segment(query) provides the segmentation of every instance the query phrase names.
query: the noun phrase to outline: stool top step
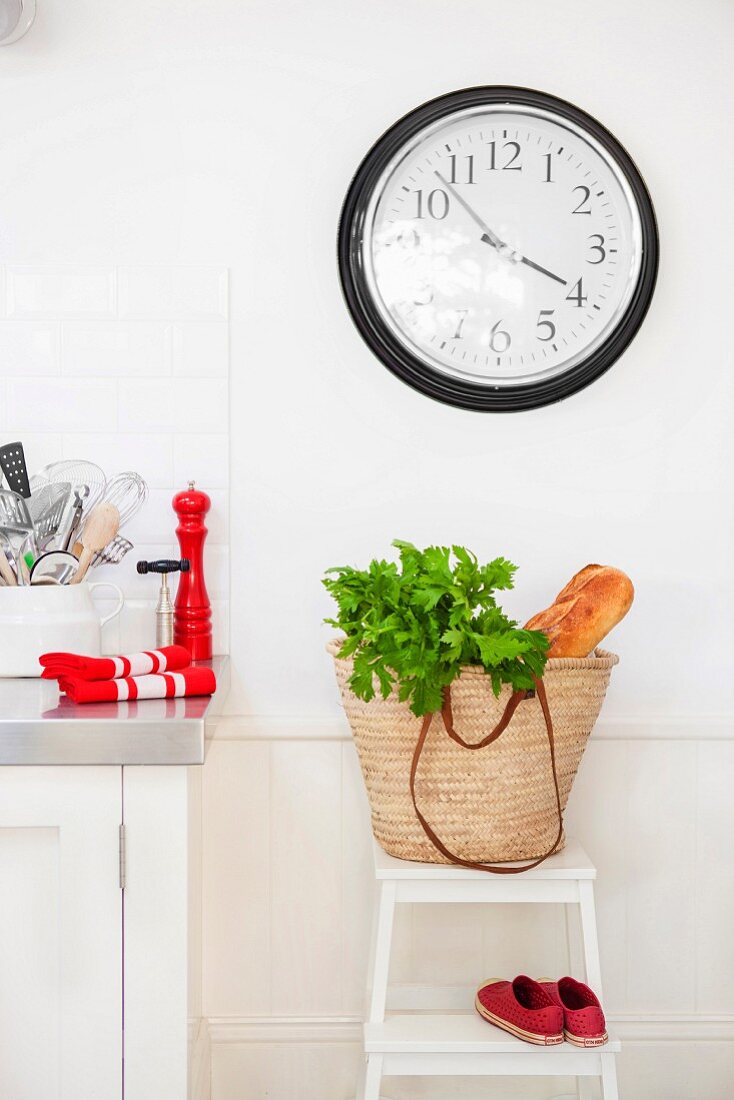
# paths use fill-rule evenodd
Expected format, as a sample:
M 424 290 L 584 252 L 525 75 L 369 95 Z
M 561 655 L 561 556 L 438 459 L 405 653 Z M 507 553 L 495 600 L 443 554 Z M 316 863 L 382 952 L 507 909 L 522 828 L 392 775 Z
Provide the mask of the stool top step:
M 515 876 L 493 875 L 450 864 L 412 862 L 396 858 L 385 853 L 373 838 L 373 853 L 376 879 L 381 880 L 401 880 L 405 881 L 428 880 L 437 881 L 474 879 L 484 881 L 490 878 L 501 879 L 505 881 L 532 880 L 593 880 L 596 876 L 596 868 L 578 841 L 569 837 L 563 850 L 550 857 L 536 868 Z

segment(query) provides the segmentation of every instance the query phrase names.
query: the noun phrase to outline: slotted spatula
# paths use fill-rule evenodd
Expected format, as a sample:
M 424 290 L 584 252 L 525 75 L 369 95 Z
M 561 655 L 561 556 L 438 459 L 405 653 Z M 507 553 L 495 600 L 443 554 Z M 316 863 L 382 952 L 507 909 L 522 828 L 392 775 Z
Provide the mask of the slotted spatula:
M 0 466 L 10 489 L 24 498 L 29 498 L 31 493 L 22 442 L 18 441 L 0 447 Z
M 44 486 L 31 497 L 28 506 L 29 513 L 33 521 L 35 534 L 38 545 L 43 548 L 47 543 L 57 532 L 63 516 L 64 516 L 71 493 L 71 483 L 60 482 Z

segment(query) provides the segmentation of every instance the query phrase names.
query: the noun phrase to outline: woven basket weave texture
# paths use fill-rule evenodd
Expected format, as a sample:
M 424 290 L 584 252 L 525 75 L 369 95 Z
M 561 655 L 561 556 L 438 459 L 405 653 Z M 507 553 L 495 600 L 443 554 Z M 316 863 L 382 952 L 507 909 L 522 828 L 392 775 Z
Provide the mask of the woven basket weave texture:
M 440 714 L 434 716 L 419 766 L 416 783 L 417 805 L 445 845 L 463 859 L 479 862 L 503 862 L 538 858 L 552 845 L 559 827 L 546 727 L 537 697 L 522 700 L 507 729 L 492 744 L 473 752 L 450 740 Z M 374 836 L 385 851 L 399 858 L 427 862 L 446 862 L 427 838 L 415 814 L 409 788 L 411 761 L 422 723 L 393 692 L 385 701 L 379 696 L 367 703 L 356 697 L 347 684 L 354 662 L 337 658 L 340 642 L 337 638 L 326 647 L 334 659 L 341 699 L 354 737 L 370 803 Z M 617 656 L 598 649 L 588 658 L 549 658 L 543 675 L 554 729 L 557 771 L 563 811 L 589 736 L 600 711 Z M 478 742 L 498 723 L 512 692 L 505 686 L 495 699 L 489 678 L 480 667 L 467 666 L 451 687 L 454 727 L 466 742 Z

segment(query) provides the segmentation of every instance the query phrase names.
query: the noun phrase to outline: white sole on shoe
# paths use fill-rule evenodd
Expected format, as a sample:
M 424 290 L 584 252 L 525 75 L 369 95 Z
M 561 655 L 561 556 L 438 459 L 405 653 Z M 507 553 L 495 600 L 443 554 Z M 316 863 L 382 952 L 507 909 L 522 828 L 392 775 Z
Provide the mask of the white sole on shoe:
M 563 1044 L 564 1038 L 562 1033 L 550 1036 L 529 1032 L 497 1016 L 480 1003 L 478 992 L 475 998 L 475 1006 L 476 1010 L 482 1018 L 524 1041 L 535 1045 L 546 1046 Z M 493 983 L 485 983 L 480 988 L 480 990 L 488 984 Z
M 606 1032 L 600 1036 L 586 1037 L 578 1036 L 564 1029 L 564 1034 L 565 1040 L 574 1045 L 581 1048 L 590 1048 L 605 1045 L 608 1041 L 608 1033 Z

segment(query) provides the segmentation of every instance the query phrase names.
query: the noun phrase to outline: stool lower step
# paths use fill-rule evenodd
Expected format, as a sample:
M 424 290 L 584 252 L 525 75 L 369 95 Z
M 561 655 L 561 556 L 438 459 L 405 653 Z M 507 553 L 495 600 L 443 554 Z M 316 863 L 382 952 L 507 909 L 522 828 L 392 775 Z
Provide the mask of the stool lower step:
M 400 1014 L 389 1016 L 382 1023 L 366 1023 L 364 1027 L 364 1049 L 366 1053 L 415 1053 L 430 1054 L 437 1053 L 522 1054 L 531 1058 L 539 1054 L 561 1057 L 565 1054 L 572 1054 L 597 1065 L 599 1053 L 617 1053 L 620 1049 L 620 1041 L 611 1035 L 609 1042 L 602 1047 L 584 1050 L 567 1043 L 546 1047 L 529 1044 L 483 1020 L 476 1012 L 468 1013 L 432 1013 Z

